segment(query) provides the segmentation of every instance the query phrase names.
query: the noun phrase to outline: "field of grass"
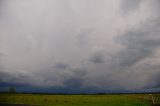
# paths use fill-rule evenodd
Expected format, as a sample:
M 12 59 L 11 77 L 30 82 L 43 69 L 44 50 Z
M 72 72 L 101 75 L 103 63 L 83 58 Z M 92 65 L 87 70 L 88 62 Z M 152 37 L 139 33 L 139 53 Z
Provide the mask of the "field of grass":
M 156 104 L 160 103 L 160 94 L 154 94 L 150 95 L 148 94 L 143 94 L 121 95 L 51 95 L 33 94 L 0 94 L 0 104 L 28 104 L 35 105 L 54 106 L 154 106 L 152 98 L 154 99 L 155 103 Z M 158 106 L 160 105 L 155 105 Z

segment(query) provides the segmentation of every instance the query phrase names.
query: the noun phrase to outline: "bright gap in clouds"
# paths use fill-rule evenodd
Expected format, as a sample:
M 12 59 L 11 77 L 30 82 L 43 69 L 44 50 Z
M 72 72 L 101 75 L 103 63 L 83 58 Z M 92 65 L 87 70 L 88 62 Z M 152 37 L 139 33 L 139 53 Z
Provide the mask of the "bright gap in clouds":
M 49 89 L 54 88 L 52 92 L 57 91 L 57 88 L 61 88 L 60 92 L 76 89 L 76 92 L 89 92 L 93 87 L 95 92 L 105 92 L 109 91 L 113 92 L 134 91 L 132 90 L 142 91 L 151 89 L 154 91 L 160 90 L 160 80 L 159 78 L 160 72 L 159 68 L 160 64 L 159 55 L 160 57 L 160 15 L 158 11 L 160 3 L 159 0 L 111 0 L 113 1 L 105 0 L 98 1 L 96 0 L 50 0 L 2 0 L 0 3 L 0 88 L 11 86 L 22 87 L 30 87 L 36 87 L 40 88 L 47 87 Z

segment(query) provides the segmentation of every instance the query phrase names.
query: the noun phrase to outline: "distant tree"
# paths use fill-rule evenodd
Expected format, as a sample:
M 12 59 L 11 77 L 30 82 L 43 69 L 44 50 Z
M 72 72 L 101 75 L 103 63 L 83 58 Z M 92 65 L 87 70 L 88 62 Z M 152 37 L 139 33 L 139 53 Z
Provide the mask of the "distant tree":
M 9 90 L 10 93 L 16 93 L 16 88 L 14 87 L 10 87 Z

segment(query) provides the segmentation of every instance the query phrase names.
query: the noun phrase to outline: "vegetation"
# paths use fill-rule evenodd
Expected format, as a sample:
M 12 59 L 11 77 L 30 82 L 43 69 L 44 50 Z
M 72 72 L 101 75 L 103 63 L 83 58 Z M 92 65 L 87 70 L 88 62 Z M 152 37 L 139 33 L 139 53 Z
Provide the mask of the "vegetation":
M 160 94 L 138 94 L 114 95 L 55 95 L 29 94 L 0 94 L 0 104 L 30 104 L 35 105 L 54 106 L 152 106 L 153 104 L 152 97 L 153 97 L 156 104 L 160 103 Z

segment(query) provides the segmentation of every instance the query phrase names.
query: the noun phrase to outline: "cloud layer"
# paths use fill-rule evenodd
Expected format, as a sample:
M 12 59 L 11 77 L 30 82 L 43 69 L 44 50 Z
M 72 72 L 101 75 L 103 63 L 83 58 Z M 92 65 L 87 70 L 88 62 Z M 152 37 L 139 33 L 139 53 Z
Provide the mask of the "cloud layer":
M 28 1 L 22 0 L 2 0 L 0 7 L 0 75 L 0 86 L 8 86 L 12 85 L 19 86 L 54 87 L 69 88 L 75 88 L 79 90 L 93 88 L 100 91 L 109 90 L 113 91 L 126 90 L 143 90 L 156 88 L 160 88 L 159 77 L 160 72 L 159 67 L 160 62 L 159 58 L 160 54 L 160 15 L 158 11 L 160 3 L 158 0 L 114 0 L 110 1 L 103 0 L 99 1 L 95 0 L 67 0 L 32 0 Z

